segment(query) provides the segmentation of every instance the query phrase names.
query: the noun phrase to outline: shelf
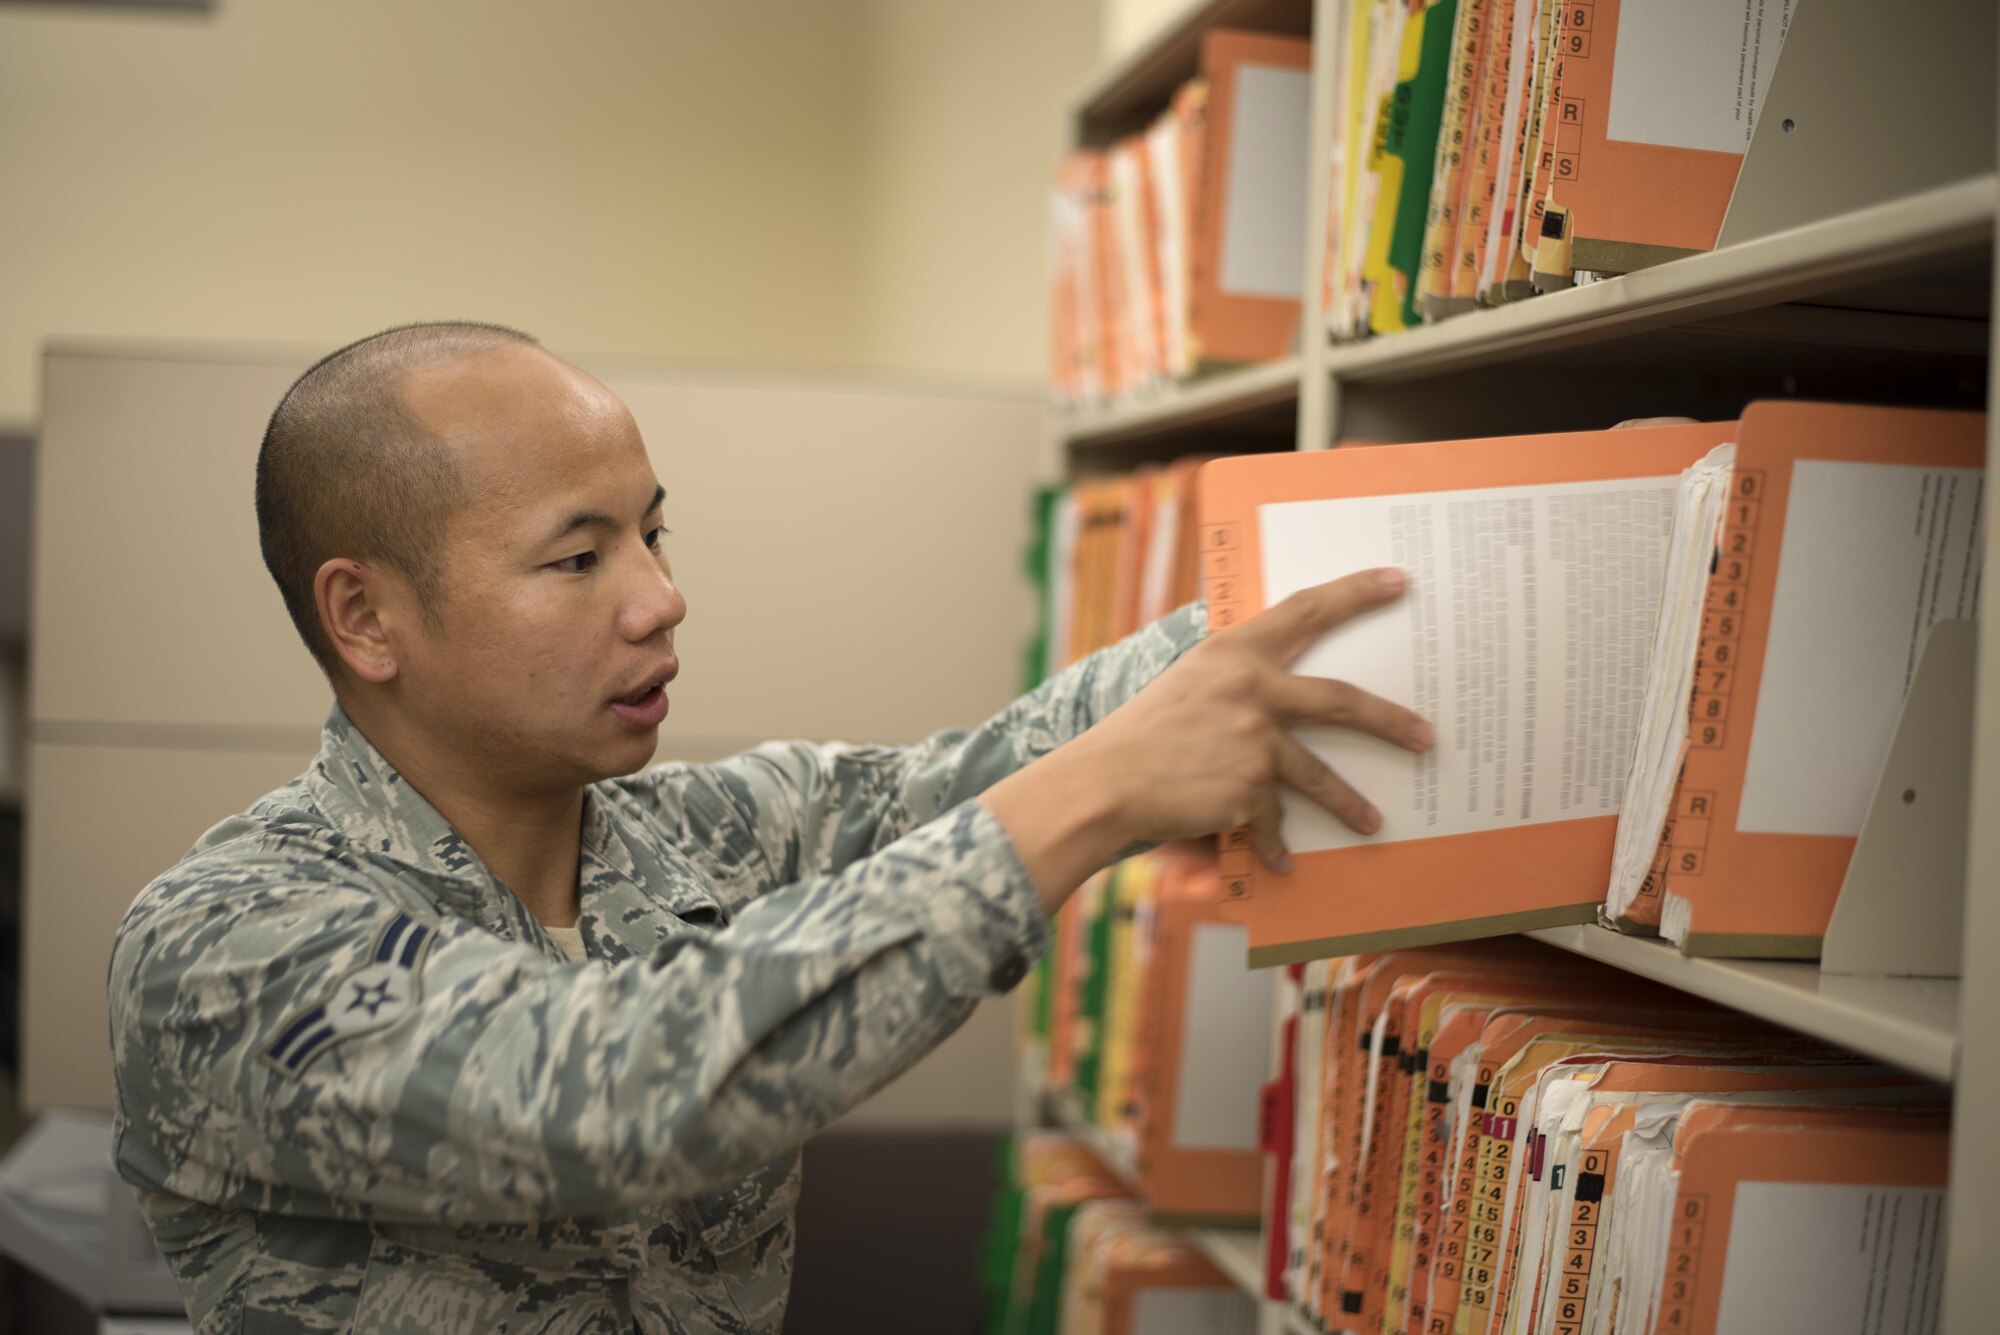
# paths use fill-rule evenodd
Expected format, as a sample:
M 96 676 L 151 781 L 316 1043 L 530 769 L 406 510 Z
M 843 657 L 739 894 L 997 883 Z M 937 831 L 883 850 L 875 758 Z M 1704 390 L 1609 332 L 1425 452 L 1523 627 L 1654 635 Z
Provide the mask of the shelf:
M 1191 1243 L 1212 1261 L 1244 1293 L 1261 1302 L 1264 1284 L 1261 1232 L 1256 1229 L 1199 1227 L 1186 1230 Z
M 1294 356 L 1274 362 L 1229 369 L 1189 382 L 1165 387 L 1129 403 L 1101 409 L 1081 409 L 1058 417 L 1058 433 L 1069 450 L 1121 445 L 1178 431 L 1222 425 L 1297 402 L 1301 377 L 1300 360 Z M 1291 424 L 1285 424 L 1289 449 Z
M 1066 1132 L 1082 1140 L 1104 1164 L 1135 1196 L 1139 1195 L 1138 1172 L 1132 1153 L 1091 1119 L 1085 1116 L 1073 1093 L 1052 1091 L 1044 1094 L 1047 1119 Z
M 1143 127 L 1168 101 L 1177 87 L 1197 73 L 1201 35 L 1211 28 L 1235 28 L 1302 36 L 1311 35 L 1312 0 L 1185 0 L 1174 15 L 1160 23 L 1152 36 L 1128 53 L 1106 65 L 1081 88 L 1071 102 L 1071 120 L 1079 144 L 1100 144 Z
M 1542 929 L 1527 934 L 1538 940 L 1766 1020 L 1817 1037 L 1941 1082 L 1952 1081 L 1958 1044 L 1959 988 L 1958 980 L 1860 977 L 1822 974 L 1815 963 L 1689 959 L 1665 942 L 1623 935 L 1596 925 Z
M 1988 174 L 1716 251 L 1686 257 L 1664 265 L 1394 334 L 1328 347 L 1327 371 L 1343 384 L 1385 384 L 1422 379 L 1669 326 L 1750 337 L 1986 355 L 1985 292 L 1999 186 Z M 1776 313 L 1766 308 L 1802 301 L 1805 309 Z
M 1259 1229 L 1175 1224 L 1162 1220 L 1161 1227 L 1180 1232 L 1190 1244 L 1203 1253 L 1244 1293 L 1262 1303 L 1263 1271 L 1261 1235 Z M 1083 1142 L 1127 1188 L 1138 1194 L 1136 1167 L 1129 1152 L 1094 1122 L 1084 1116 L 1073 1094 L 1066 1092 L 1044 1092 L 1043 1101 L 1046 1119 Z

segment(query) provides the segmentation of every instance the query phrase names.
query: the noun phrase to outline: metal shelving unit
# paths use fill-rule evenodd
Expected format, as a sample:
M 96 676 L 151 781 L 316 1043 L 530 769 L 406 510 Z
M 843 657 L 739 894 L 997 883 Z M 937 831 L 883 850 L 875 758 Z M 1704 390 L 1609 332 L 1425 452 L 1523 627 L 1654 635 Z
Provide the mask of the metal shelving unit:
M 1542 929 L 1527 934 L 1549 944 L 1786 1027 L 1827 1040 L 1942 1083 L 1950 1083 L 1958 1051 L 1959 980 L 1826 975 L 1812 962 L 1690 959 L 1662 941 L 1632 937 L 1594 925 Z
M 1194 429 L 1226 425 L 1269 410 L 1295 404 L 1300 391 L 1301 360 L 1296 355 L 1277 362 L 1230 368 L 1196 380 L 1161 388 L 1131 401 L 1102 408 L 1084 408 L 1058 415 L 1058 431 L 1071 456 L 1110 445 L 1121 445 Z
M 1672 327 L 1826 344 L 1985 356 L 1985 319 L 1968 316 L 1964 285 L 1894 281 L 1953 266 L 1968 272 L 1991 247 L 1998 187 L 1991 173 L 1777 234 L 1603 281 L 1461 316 L 1391 336 L 1329 346 L 1323 370 L 1343 383 L 1395 384 Z
M 1072 98 L 1068 115 L 1079 143 L 1099 144 L 1138 128 L 1169 98 L 1177 87 L 1196 73 L 1201 35 L 1212 28 L 1236 28 L 1300 36 L 1312 33 L 1313 0 L 1184 0 L 1176 14 L 1160 24 L 1152 38 L 1094 73 Z
M 1655 268 L 1361 342 L 1334 343 L 1307 309 L 1298 357 L 1170 389 L 1152 400 L 1056 419 L 1061 454 L 1073 474 L 1215 446 L 1215 435 L 1293 412 L 1293 449 L 1322 449 L 1349 438 L 1382 442 L 1572 429 L 1661 414 L 1731 418 L 1752 398 L 1791 396 L 1981 408 L 1987 404 L 1999 188 L 1992 151 L 1973 152 L 1972 166 L 1883 201 L 1825 208 L 1825 216 Z M 1962 980 L 1835 977 L 1808 963 L 1685 959 L 1667 945 L 1588 926 L 1534 932 L 1550 944 L 1948 1084 L 1966 1129 L 2000 1096 L 2000 1045 L 1981 1022 L 2000 1011 L 2000 785 L 2000 636 L 1987 621 L 1979 658 Z M 1142 124 L 1192 69 L 1202 30 L 1235 24 L 1326 34 L 1340 10 L 1338 0 L 1288 4 L 1250 0 L 1194 0 L 1163 27 L 1155 40 L 1097 75 L 1071 106 L 1075 142 L 1099 145 Z M 1944 1330 L 1950 1335 L 1983 1331 L 2000 1299 L 2000 1206 L 2000 1146 L 1974 1133 L 1955 1138 Z M 1333 105 L 1332 42 L 1319 40 L 1314 59 L 1305 292 L 1318 293 Z M 1264 1335 L 1319 1335 L 1273 1303 L 1260 1328 Z M 1985 585 L 2000 588 L 2000 544 L 1988 543 Z M 1245 1237 L 1216 1241 L 1258 1255 Z M 1973 144 L 1992 127 L 1976 122 L 1966 138 Z M 1989 435 L 1988 461 L 2000 456 L 2000 437 Z M 1835 88 L 1834 99 L 1866 94 Z
M 1189 1244 L 1207 1256 L 1244 1294 L 1260 1304 L 1267 1323 L 1283 1319 L 1279 1305 L 1266 1302 L 1263 1296 L 1262 1234 L 1258 1228 L 1181 1225 L 1165 1225 L 1180 1233 Z M 1065 1093 L 1049 1093 L 1044 1100 L 1044 1118 L 1082 1140 L 1120 1181 L 1138 1195 L 1138 1171 L 1129 1150 L 1086 1116 L 1072 1097 Z
M 1263 1270 L 1260 1231 L 1255 1229 L 1194 1228 L 1187 1231 L 1194 1245 L 1206 1255 L 1247 1295 L 1262 1302 Z

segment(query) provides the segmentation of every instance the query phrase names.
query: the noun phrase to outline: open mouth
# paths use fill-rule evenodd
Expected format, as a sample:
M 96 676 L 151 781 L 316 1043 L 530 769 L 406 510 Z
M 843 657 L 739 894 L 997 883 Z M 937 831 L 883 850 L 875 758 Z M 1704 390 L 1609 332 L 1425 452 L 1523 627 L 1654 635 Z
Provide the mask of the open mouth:
M 669 664 L 665 669 L 640 688 L 622 697 L 615 697 L 611 702 L 612 706 L 622 711 L 634 711 L 644 714 L 660 708 L 663 704 L 664 687 L 677 673 L 677 664 Z

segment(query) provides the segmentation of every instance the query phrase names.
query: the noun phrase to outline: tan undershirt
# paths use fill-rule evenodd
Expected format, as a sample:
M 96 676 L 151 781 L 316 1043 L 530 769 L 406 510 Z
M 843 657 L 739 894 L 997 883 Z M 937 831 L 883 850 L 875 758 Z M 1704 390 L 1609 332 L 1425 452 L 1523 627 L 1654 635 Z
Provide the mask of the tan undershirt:
M 544 925 L 544 929 L 570 962 L 579 962 L 586 959 L 585 946 L 579 925 L 565 928 Z

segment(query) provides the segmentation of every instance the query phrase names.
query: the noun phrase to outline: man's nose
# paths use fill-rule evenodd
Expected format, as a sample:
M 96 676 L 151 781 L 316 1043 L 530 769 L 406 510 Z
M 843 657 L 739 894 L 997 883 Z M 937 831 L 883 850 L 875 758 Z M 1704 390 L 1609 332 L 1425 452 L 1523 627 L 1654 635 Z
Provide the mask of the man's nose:
M 642 642 L 665 630 L 671 630 L 685 619 L 687 612 L 686 602 L 671 574 L 649 551 L 645 561 L 634 563 L 636 573 L 628 585 L 620 612 L 621 628 L 629 641 Z

